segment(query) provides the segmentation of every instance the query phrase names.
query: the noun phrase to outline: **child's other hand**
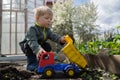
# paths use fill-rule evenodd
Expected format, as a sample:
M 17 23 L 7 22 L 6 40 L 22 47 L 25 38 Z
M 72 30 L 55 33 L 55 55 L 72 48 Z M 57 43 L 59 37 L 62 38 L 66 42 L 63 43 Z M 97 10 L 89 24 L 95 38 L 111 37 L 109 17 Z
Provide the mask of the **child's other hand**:
M 39 60 L 40 57 L 43 52 L 47 52 L 45 50 L 41 48 L 36 55 L 37 60 Z
M 62 38 L 61 36 L 60 42 L 64 44 L 66 41 L 65 40 L 65 36 L 63 36 Z

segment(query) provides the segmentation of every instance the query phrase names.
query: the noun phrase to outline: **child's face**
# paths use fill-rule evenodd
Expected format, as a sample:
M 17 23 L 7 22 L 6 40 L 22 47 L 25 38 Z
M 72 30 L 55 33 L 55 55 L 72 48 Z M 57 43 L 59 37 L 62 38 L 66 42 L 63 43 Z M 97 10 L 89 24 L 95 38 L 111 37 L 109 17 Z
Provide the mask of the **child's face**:
M 38 22 L 41 26 L 45 27 L 49 27 L 52 23 L 52 16 L 48 14 L 46 14 L 44 15 L 39 17 Z

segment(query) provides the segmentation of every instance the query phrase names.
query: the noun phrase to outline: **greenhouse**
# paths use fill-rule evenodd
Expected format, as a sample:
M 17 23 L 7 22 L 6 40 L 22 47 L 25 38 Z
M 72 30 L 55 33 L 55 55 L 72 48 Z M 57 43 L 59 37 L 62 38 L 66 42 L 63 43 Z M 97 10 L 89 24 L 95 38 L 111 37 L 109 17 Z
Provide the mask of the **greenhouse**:
M 0 17 L 0 38 L 1 44 L 0 42 L 1 46 L 1 54 L 9 54 L 9 55 L 13 54 L 14 55 L 23 53 L 21 51 L 18 43 L 22 40 L 23 40 L 27 27 L 29 27 L 34 24 L 34 18 L 33 9 L 38 6 L 44 5 L 45 4 L 45 0 L 1 0 L 0 3 L 0 15 L 3 15 L 1 16 Z

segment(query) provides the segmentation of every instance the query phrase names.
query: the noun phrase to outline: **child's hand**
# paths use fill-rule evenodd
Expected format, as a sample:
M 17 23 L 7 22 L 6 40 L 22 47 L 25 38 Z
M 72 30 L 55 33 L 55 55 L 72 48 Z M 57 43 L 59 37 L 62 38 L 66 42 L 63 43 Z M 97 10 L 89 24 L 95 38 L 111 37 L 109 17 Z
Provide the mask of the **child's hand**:
M 45 50 L 41 48 L 36 55 L 37 60 L 39 60 L 40 57 L 43 52 L 47 52 Z
M 65 40 L 65 36 L 63 36 L 62 38 L 61 36 L 60 42 L 64 44 L 66 41 Z

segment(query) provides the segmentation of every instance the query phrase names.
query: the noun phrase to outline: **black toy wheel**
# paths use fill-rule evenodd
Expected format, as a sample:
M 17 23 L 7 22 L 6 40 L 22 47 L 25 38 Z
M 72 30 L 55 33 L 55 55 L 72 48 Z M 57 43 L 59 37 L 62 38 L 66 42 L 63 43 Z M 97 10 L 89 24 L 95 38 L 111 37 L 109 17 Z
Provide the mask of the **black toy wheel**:
M 66 70 L 66 75 L 69 77 L 73 77 L 75 74 L 75 70 L 71 68 L 70 68 Z
M 54 70 L 50 68 L 48 68 L 44 70 L 43 76 L 46 77 L 52 77 L 54 73 Z

